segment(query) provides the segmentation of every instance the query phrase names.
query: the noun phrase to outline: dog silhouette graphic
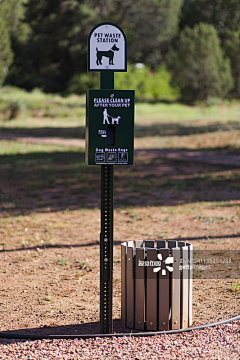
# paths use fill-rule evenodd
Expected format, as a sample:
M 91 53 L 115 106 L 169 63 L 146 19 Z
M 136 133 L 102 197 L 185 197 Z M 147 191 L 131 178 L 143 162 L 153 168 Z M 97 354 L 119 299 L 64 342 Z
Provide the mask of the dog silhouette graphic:
M 97 65 L 102 65 L 102 57 L 110 58 L 109 59 L 109 65 L 114 65 L 113 60 L 115 51 L 119 51 L 119 47 L 118 49 L 115 44 L 114 45 L 110 50 L 106 51 L 99 51 L 97 47 L 96 49 L 97 53 L 97 62 L 96 60 Z

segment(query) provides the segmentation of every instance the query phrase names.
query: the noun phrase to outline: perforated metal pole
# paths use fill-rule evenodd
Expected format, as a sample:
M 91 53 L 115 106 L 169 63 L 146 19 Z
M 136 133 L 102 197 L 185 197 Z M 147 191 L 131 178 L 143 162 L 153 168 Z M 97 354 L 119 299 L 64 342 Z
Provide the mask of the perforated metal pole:
M 113 195 L 114 197 L 113 188 L 113 165 L 101 165 L 101 223 L 100 246 L 100 332 L 103 334 L 108 334 L 113 332 L 112 311 L 113 265 Z M 114 89 L 114 71 L 108 71 L 106 72 L 101 72 L 101 89 Z

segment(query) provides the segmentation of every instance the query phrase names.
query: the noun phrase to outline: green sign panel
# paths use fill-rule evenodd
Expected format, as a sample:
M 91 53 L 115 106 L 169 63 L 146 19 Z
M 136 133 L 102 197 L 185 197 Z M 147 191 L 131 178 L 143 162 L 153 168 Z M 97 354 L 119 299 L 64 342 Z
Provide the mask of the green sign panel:
M 86 131 L 86 163 L 89 165 L 133 165 L 134 145 L 134 90 L 87 90 L 87 97 Z

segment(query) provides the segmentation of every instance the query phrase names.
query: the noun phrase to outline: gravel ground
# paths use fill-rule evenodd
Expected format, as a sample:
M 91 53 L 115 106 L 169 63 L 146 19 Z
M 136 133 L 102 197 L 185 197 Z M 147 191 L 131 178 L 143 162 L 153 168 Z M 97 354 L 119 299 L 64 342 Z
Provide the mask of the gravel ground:
M 186 333 L 134 338 L 136 337 L 106 338 L 63 340 L 39 340 L 33 341 L 0 339 L 0 359 L 12 360 L 17 359 L 26 360 L 35 359 L 39 360 L 44 359 L 50 360 L 65 359 L 140 359 L 208 359 L 212 360 L 217 359 L 240 360 L 240 320 L 235 322 L 202 330 L 196 330 Z M 231 166 L 240 166 L 240 155 L 226 155 L 211 153 L 202 152 L 180 151 L 160 150 L 156 150 L 155 154 L 156 158 L 160 155 L 169 159 L 200 162 L 205 162 L 215 164 L 221 163 L 228 164 L 231 160 Z M 222 292 L 212 298 L 217 301 L 210 299 L 211 307 L 204 307 L 204 288 L 202 285 L 196 292 L 197 303 L 196 312 L 199 316 L 198 320 L 201 324 L 205 323 L 205 316 L 209 319 L 212 314 L 210 310 L 214 307 L 220 315 L 223 307 L 226 314 L 225 306 L 230 312 L 229 317 L 235 315 L 226 303 L 226 295 L 230 297 L 231 292 Z M 206 239 L 207 226 L 205 222 L 193 223 L 192 219 L 188 220 L 180 218 L 181 226 L 177 227 L 177 231 L 186 232 L 185 236 L 189 237 L 187 227 L 191 220 L 191 236 L 193 237 L 193 226 L 196 225 L 196 237 Z M 234 224 L 234 232 L 231 221 L 229 222 L 228 227 L 222 222 L 226 236 L 240 233 Z M 84 146 L 84 140 L 66 140 L 65 145 Z M 8 324 L 12 322 L 12 327 L 16 329 L 16 323 L 10 318 L 2 321 L 2 326 L 12 329 Z M 220 223 L 215 223 L 219 230 L 214 233 L 212 223 L 210 235 L 215 239 L 221 231 Z M 26 142 L 36 142 L 36 138 L 19 138 L 14 140 Z M 238 296 L 234 296 L 235 301 L 229 300 L 235 309 L 237 309 Z M 62 139 L 50 139 L 53 143 L 62 145 Z M 25 271 L 29 266 L 29 261 L 20 264 Z M 18 316 L 17 321 L 18 326 L 23 327 L 19 320 L 19 308 L 16 312 Z M 49 138 L 41 138 L 41 143 L 49 143 Z M 10 265 L 14 264 L 20 266 L 17 257 L 13 263 L 9 261 Z M 50 318 L 48 310 L 45 320 Z M 209 298 L 209 292 L 207 291 L 205 297 Z M 205 216 L 212 217 L 212 208 L 210 214 Z M 172 221 L 176 224 L 176 216 Z M 27 295 L 24 293 L 29 299 L 29 288 Z M 231 192 L 231 199 L 235 197 Z M 31 328 L 31 323 L 26 325 Z M 238 216 L 237 213 L 231 216 Z M 92 275 L 96 276 L 93 270 Z M 216 291 L 211 287 L 212 292 Z M 150 154 L 154 156 L 154 151 Z M 220 216 L 222 216 L 222 207 Z
M 46 359 L 50 360 L 62 359 L 66 360 L 71 359 L 153 359 L 200 359 L 223 359 L 240 360 L 240 321 L 236 321 L 231 323 L 201 330 L 196 330 L 186 333 L 146 337 L 138 337 L 106 338 L 63 340 L 39 340 L 33 341 L 0 339 L 0 359 L 12 360 L 17 359 L 25 360 L 36 359 Z

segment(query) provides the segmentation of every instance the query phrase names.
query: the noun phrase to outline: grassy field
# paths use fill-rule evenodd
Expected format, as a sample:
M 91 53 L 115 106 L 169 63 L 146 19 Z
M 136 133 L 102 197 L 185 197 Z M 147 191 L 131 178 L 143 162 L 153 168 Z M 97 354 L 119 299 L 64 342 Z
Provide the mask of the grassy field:
M 8 204 L 12 204 L 12 210 L 24 212 L 28 209 L 49 208 L 59 209 L 100 207 L 99 191 L 100 171 L 97 166 L 87 167 L 84 162 L 84 145 L 79 148 L 75 143 L 64 143 L 64 140 L 84 139 L 85 133 L 85 98 L 73 95 L 65 98 L 55 95 L 47 95 L 37 90 L 30 93 L 10 88 L 3 88 L 0 94 L 0 124 L 1 140 L 0 155 L 1 172 L 3 179 L 1 196 L 4 209 Z M 150 104 L 136 103 L 135 142 L 137 150 L 135 156 L 135 167 L 120 166 L 115 168 L 115 204 L 117 209 L 126 206 L 145 206 L 168 205 L 199 201 L 222 201 L 234 199 L 239 188 L 239 168 L 213 167 L 207 164 L 190 165 L 186 163 L 174 162 L 166 162 L 157 153 L 153 154 L 152 149 L 193 150 L 209 150 L 221 153 L 240 153 L 240 103 L 224 104 L 210 107 L 198 106 L 192 107 L 179 104 Z M 25 110 L 16 119 L 8 120 L 9 102 L 12 98 L 24 102 Z M 63 145 L 51 143 L 52 138 L 63 139 Z M 27 136 L 33 137 L 36 142 L 19 141 Z M 49 139 L 47 144 L 41 143 L 41 136 Z M 42 191 L 46 194 L 46 202 L 39 196 Z M 13 188 L 9 192 L 5 188 L 11 184 Z M 233 195 L 226 195 L 226 187 L 229 191 Z M 169 169 L 163 171 L 165 164 Z M 11 136 L 19 137 L 11 140 Z
M 85 114 L 85 97 L 73 95 L 65 98 L 55 95 L 46 95 L 37 90 L 30 93 L 11 88 L 5 88 L 0 91 L 0 169 L 1 173 L 0 192 L 0 225 L 1 287 L 5 289 L 0 295 L 2 314 L 0 320 L 5 321 L 8 313 L 12 314 L 4 327 L 9 329 L 44 326 L 58 326 L 98 320 L 99 237 L 100 227 L 100 168 L 96 166 L 86 166 L 84 158 Z M 196 249 L 240 249 L 240 184 L 240 167 L 221 164 L 221 156 L 228 154 L 240 154 L 240 104 L 235 101 L 212 106 L 187 106 L 180 104 L 136 103 L 135 140 L 135 166 L 115 166 L 114 188 L 115 196 L 114 296 L 115 318 L 120 317 L 120 242 L 124 240 L 145 239 L 181 239 L 191 241 Z M 161 149 L 171 149 L 177 154 L 179 150 L 201 151 L 203 160 L 211 149 L 220 159 L 218 165 L 195 161 L 167 159 L 161 156 Z M 218 296 L 223 296 L 227 290 L 233 305 L 239 294 L 239 281 L 221 284 Z M 17 100 L 23 103 L 22 111 L 16 119 L 9 120 L 10 100 Z M 75 299 L 75 287 L 81 288 L 82 296 L 90 295 L 89 305 L 80 295 Z M 26 291 L 32 295 L 32 308 L 26 308 Z M 203 298 L 198 316 L 204 318 L 206 311 Z M 209 313 L 206 321 L 215 319 L 215 314 Z M 64 320 L 61 315 L 63 305 L 66 312 Z M 236 312 L 229 304 L 230 316 Z M 21 283 L 22 277 L 31 285 Z M 82 140 L 77 146 L 75 140 Z M 58 293 L 59 288 L 64 300 Z M 200 298 L 197 292 L 195 300 Z M 216 315 L 219 309 L 216 303 Z

